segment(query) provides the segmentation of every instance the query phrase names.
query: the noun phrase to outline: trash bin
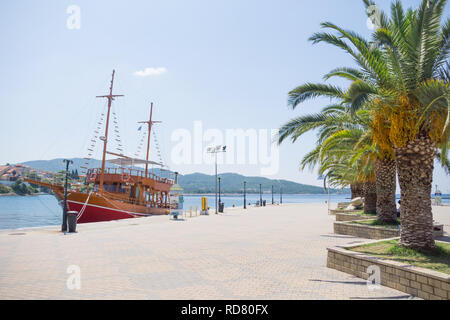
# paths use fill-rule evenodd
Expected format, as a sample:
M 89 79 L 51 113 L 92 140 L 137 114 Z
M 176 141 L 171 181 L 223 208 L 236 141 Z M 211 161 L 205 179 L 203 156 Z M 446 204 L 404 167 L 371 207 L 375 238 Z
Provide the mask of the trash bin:
M 224 203 L 219 203 L 219 212 L 222 213 L 224 212 Z
M 266 200 L 263 200 L 263 206 L 266 206 Z
M 76 232 L 77 219 L 78 213 L 77 211 L 69 211 L 67 212 L 68 222 L 68 231 L 69 233 L 73 233 Z

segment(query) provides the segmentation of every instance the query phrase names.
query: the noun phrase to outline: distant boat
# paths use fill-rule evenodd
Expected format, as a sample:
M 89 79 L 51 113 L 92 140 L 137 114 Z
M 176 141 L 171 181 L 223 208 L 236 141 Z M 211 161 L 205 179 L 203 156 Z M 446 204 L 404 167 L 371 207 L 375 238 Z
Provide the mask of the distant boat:
M 169 194 L 171 188 L 175 183 L 175 179 L 163 178 L 147 171 L 149 164 L 163 165 L 160 163 L 149 161 L 150 135 L 152 124 L 157 122 L 152 120 L 153 103 L 150 112 L 150 120 L 144 122 L 148 127 L 147 159 L 143 160 L 129 157 L 122 154 L 107 152 L 109 115 L 112 102 L 117 95 L 112 94 L 115 72 L 113 71 L 109 95 L 99 96 L 108 99 L 108 111 L 106 122 L 105 136 L 100 138 L 104 144 L 103 150 L 102 167 L 97 169 L 88 169 L 86 177 L 87 190 L 83 192 L 76 190 L 69 190 L 67 198 L 67 206 L 69 211 L 78 211 L 78 223 L 85 223 L 116 220 L 154 215 L 161 215 L 168 214 L 170 209 Z M 64 201 L 64 187 L 60 185 L 47 183 L 25 178 L 26 182 L 50 188 L 58 199 Z M 121 167 L 115 168 L 105 168 L 106 154 L 119 157 L 108 161 Z M 135 169 L 138 164 L 145 164 L 145 170 Z

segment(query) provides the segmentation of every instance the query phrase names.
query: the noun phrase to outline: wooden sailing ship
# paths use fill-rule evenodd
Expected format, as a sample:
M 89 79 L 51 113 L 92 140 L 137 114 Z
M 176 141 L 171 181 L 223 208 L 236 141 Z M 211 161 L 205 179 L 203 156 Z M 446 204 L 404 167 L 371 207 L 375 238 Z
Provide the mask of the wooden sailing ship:
M 98 96 L 98 98 L 107 98 L 108 104 L 105 131 L 105 135 L 99 139 L 103 141 L 103 152 L 101 168 L 88 169 L 86 176 L 86 191 L 70 190 L 67 196 L 67 203 L 68 211 L 78 211 L 78 223 L 84 223 L 115 220 L 155 215 L 169 214 L 170 206 L 169 195 L 170 189 L 176 180 L 161 177 L 149 171 L 149 165 L 163 165 L 149 160 L 150 142 L 152 125 L 158 121 L 152 121 L 153 104 L 151 104 L 149 121 L 140 122 L 148 125 L 148 135 L 146 159 L 142 160 L 126 156 L 120 153 L 107 152 L 110 114 L 112 103 L 116 97 L 120 97 L 124 95 L 114 95 L 113 90 L 115 70 L 113 71 L 109 95 Z M 64 201 L 64 189 L 62 185 L 47 183 L 26 178 L 26 182 L 50 188 L 58 199 Z M 120 167 L 106 168 L 106 162 L 112 163 Z M 106 160 L 106 154 L 118 157 L 111 160 Z M 136 167 L 136 165 L 145 165 L 145 170 Z

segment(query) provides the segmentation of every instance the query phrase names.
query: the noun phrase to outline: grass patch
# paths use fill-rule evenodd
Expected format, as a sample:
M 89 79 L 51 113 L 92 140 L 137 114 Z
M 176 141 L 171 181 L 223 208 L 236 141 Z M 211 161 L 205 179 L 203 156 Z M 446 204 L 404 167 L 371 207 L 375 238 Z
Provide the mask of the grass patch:
M 450 275 L 450 243 L 437 242 L 436 247 L 433 251 L 426 253 L 421 252 L 411 249 L 402 247 L 398 245 L 398 240 L 390 240 L 361 246 L 349 249 L 349 250 L 371 255 L 379 258 L 396 261 L 427 269 L 429 269 L 445 273 Z
M 392 229 L 398 229 L 398 228 L 400 224 L 400 220 L 398 218 L 396 222 L 392 223 L 388 223 L 381 221 L 377 219 L 373 219 L 375 220 L 368 220 L 354 221 L 351 223 L 357 224 L 370 226 L 381 227 Z
M 373 217 L 376 216 L 376 212 L 372 213 L 367 213 L 367 214 L 362 210 L 354 212 L 345 212 L 345 214 L 347 214 L 363 216 Z

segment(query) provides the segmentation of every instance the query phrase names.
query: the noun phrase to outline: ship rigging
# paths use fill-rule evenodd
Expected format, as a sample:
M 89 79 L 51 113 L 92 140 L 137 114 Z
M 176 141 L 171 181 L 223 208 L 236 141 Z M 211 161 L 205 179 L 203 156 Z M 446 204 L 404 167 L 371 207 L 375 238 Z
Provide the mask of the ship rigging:
M 114 99 L 125 96 L 113 94 L 115 71 L 113 71 L 108 95 L 97 96 L 97 98 L 107 98 L 107 105 L 104 136 L 99 136 L 102 122 L 106 113 L 102 114 L 91 143 L 85 165 L 81 168 L 86 169 L 86 190 L 82 192 L 78 189 L 71 191 L 67 199 L 68 210 L 78 211 L 78 223 L 82 223 L 114 220 L 152 215 L 168 214 L 170 207 L 169 194 L 171 186 L 176 182 L 170 177 L 162 177 L 149 170 L 149 165 L 156 165 L 161 166 L 160 174 L 163 167 L 162 162 L 149 161 L 150 151 L 150 142 L 153 125 L 161 122 L 152 120 L 153 112 L 153 103 L 151 103 L 149 120 L 138 122 L 147 125 L 147 148 L 145 160 L 124 155 L 122 142 L 118 134 L 117 115 L 110 110 Z M 88 168 L 88 164 L 91 159 L 97 138 L 103 141 L 101 168 Z M 41 182 L 26 178 L 25 181 L 50 188 L 58 199 L 63 200 L 64 188 L 60 185 Z M 110 137 L 110 122 L 111 112 L 113 116 L 114 130 L 118 144 L 117 153 L 108 151 L 108 144 Z M 158 156 L 161 160 L 158 142 L 156 144 Z M 138 165 L 145 165 L 145 171 L 135 166 Z M 114 159 L 106 160 L 107 155 L 114 156 Z M 116 167 L 106 166 L 107 161 Z M 139 155 L 139 146 L 136 154 Z

